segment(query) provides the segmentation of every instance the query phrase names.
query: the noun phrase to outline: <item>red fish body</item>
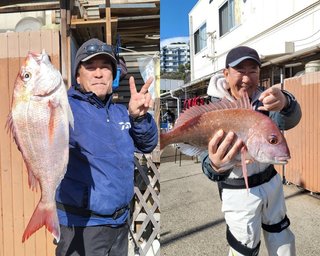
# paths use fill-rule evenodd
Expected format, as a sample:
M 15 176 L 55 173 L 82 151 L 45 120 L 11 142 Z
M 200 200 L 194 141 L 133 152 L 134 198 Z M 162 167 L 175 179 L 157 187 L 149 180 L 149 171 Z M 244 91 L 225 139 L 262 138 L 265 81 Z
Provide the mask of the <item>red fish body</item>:
M 240 137 L 245 144 L 248 154 L 243 154 L 242 161 L 244 156 L 248 159 L 259 162 L 272 164 L 279 163 L 285 163 L 290 157 L 289 150 L 285 138 L 273 121 L 267 116 L 253 110 L 250 104 L 248 96 L 246 95 L 242 98 L 233 102 L 224 99 L 219 102 L 213 103 L 206 105 L 192 107 L 184 112 L 178 119 L 173 130 L 160 135 L 160 144 L 161 150 L 170 144 L 177 144 L 181 145 L 181 151 L 188 155 L 198 155 L 207 149 L 209 142 L 217 131 L 221 129 L 226 133 L 230 131 L 234 132 L 239 139 Z M 234 160 L 237 162 L 241 160 L 241 154 Z M 225 165 L 224 170 L 230 167 Z
M 67 97 L 66 88 L 60 73 L 54 67 L 50 62 L 48 55 L 29 53 L 16 79 L 13 96 L 11 112 L 9 115 L 7 124 L 22 155 L 28 171 L 28 177 L 29 185 L 32 189 L 36 188 L 39 182 L 41 190 L 41 198 L 25 230 L 22 240 L 23 242 L 44 225 L 53 235 L 58 242 L 60 238 L 60 230 L 57 216 L 55 200 L 55 191 L 64 176 L 68 162 L 69 148 L 69 119 L 72 123 L 72 116 Z

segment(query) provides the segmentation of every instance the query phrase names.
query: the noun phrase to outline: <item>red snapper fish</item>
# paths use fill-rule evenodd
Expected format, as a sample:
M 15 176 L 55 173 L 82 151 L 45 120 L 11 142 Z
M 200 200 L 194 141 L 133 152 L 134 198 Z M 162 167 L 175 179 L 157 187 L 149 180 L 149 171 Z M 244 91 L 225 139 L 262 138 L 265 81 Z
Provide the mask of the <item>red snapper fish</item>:
M 276 125 L 269 117 L 252 109 L 247 92 L 243 97 L 233 102 L 229 101 L 225 98 L 218 102 L 210 103 L 206 105 L 196 106 L 190 108 L 180 115 L 175 124 L 174 129 L 166 133 L 160 134 L 160 148 L 162 149 L 171 144 L 179 144 L 180 150 L 185 154 L 193 156 L 198 155 L 207 150 L 209 142 L 217 131 L 222 130 L 226 133 L 232 131 L 243 141 L 245 145 L 239 154 L 230 165 L 221 167 L 225 170 L 230 168 L 235 164 L 241 161 L 243 176 L 248 190 L 246 162 L 255 161 L 262 163 L 279 164 L 285 164 L 290 157 L 290 153 L 285 138 Z
M 11 111 L 8 116 L 7 125 L 13 136 L 15 142 L 22 155 L 28 172 L 28 182 L 32 190 L 37 188 L 38 182 L 41 189 L 41 198 L 23 234 L 22 241 L 23 242 L 44 225 L 58 242 L 60 238 L 60 229 L 57 214 L 55 199 L 55 191 L 65 174 L 69 155 L 69 123 L 73 127 L 73 116 L 68 101 L 66 88 L 60 73 L 51 63 L 48 55 L 43 50 L 42 54 L 38 54 L 29 52 L 17 76 L 14 87 Z

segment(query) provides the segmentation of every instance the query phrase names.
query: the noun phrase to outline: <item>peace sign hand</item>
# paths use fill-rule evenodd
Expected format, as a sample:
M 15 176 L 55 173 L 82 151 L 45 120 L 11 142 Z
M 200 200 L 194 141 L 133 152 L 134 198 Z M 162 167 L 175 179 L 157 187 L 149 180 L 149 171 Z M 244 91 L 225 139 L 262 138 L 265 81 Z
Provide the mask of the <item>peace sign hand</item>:
M 148 91 L 149 88 L 153 80 L 152 76 L 148 79 L 142 87 L 139 93 L 137 90 L 133 76 L 131 76 L 129 80 L 130 92 L 131 96 L 130 98 L 128 110 L 129 110 L 129 114 L 132 118 L 136 118 L 140 116 L 142 116 L 146 114 L 149 108 L 153 106 L 153 101 L 151 97 L 151 95 Z

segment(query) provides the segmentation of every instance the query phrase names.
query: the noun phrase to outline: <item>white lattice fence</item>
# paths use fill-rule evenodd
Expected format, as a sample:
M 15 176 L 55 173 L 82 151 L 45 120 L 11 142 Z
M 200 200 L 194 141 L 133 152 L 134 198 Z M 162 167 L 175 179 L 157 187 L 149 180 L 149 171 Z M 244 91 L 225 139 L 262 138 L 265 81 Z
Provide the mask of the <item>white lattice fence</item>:
M 148 255 L 160 255 L 160 245 L 159 241 L 160 227 L 160 187 L 159 183 L 160 179 L 159 164 L 155 164 L 152 160 L 150 155 L 137 154 L 135 160 L 136 171 L 135 176 L 135 185 L 134 189 L 135 195 L 133 206 L 132 224 L 131 226 L 132 234 L 136 248 L 136 254 L 143 256 Z

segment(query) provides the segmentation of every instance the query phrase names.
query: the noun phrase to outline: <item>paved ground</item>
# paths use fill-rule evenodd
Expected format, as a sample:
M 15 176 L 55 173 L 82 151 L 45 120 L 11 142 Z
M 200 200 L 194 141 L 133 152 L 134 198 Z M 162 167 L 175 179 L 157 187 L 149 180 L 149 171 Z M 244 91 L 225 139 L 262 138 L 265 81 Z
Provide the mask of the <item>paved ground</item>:
M 217 189 L 216 184 L 210 181 L 201 171 L 201 165 L 189 157 L 183 156 L 180 167 L 178 156 L 175 164 L 174 158 L 174 151 L 169 147 L 162 155 L 160 168 L 161 174 L 161 255 L 165 256 L 204 256 L 208 255 L 213 256 L 220 256 L 227 255 L 228 249 L 225 237 L 225 225 L 223 216 L 220 209 L 221 205 Z M 310 193 L 302 190 L 293 185 L 284 185 L 288 215 L 291 221 L 291 229 L 295 233 L 297 253 L 298 256 L 320 256 L 320 199 L 311 196 Z M 262 240 L 260 255 L 268 255 Z

